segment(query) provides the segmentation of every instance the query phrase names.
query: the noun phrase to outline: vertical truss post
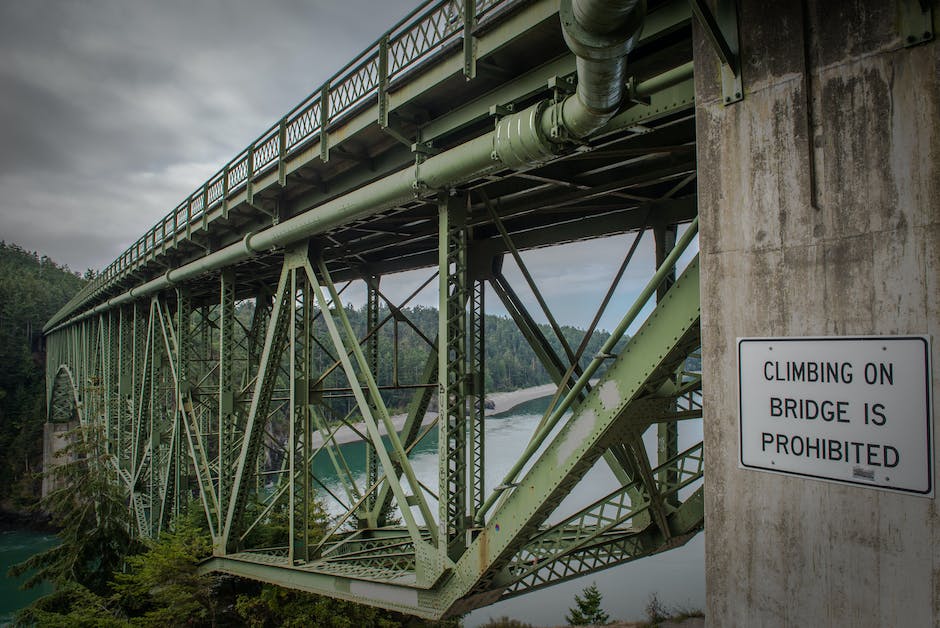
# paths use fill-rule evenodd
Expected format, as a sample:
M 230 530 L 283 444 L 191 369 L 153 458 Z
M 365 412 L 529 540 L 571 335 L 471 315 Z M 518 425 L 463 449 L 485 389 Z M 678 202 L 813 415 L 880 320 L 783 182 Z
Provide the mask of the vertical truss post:
M 104 405 L 104 429 L 106 453 L 111 454 L 113 450 L 113 413 L 115 360 L 114 341 L 114 311 L 110 310 L 102 316 L 103 324 L 103 348 L 102 398 Z
M 469 296 L 469 278 L 467 252 L 468 235 L 466 225 L 466 198 L 445 196 L 439 199 L 439 327 L 438 366 L 440 419 L 439 424 L 439 505 L 441 548 L 451 559 L 456 559 L 466 547 L 467 509 L 467 317 L 465 309 Z
M 301 402 L 298 388 L 301 371 L 298 367 L 298 327 L 297 323 L 298 305 L 298 272 L 294 269 L 290 270 L 288 312 L 289 322 L 288 339 L 288 363 L 289 399 L 287 452 L 288 504 L 288 564 L 295 564 L 295 544 L 297 536 L 297 518 L 296 514 L 297 500 L 295 475 L 298 465 L 296 444 L 298 431 L 297 426 L 300 413 L 298 406 Z
M 380 278 L 376 276 L 369 276 L 367 280 L 367 327 L 366 331 L 368 338 L 366 350 L 369 367 L 374 375 L 378 377 L 379 357 L 379 333 L 378 329 L 379 321 L 379 284 Z M 367 486 L 374 486 L 378 479 L 378 471 L 379 463 L 375 449 L 370 442 L 366 441 Z M 367 510 L 373 513 L 377 496 L 375 490 L 368 495 L 365 506 Z M 362 524 L 375 525 L 375 521 L 363 521 Z M 373 406 L 373 411 L 377 410 Z
M 484 490 L 485 399 L 485 282 L 478 279 L 472 282 L 472 291 L 470 299 L 469 349 L 470 369 L 474 397 L 470 407 L 470 461 L 471 467 L 469 476 L 470 484 L 470 510 L 468 514 L 470 521 L 474 520 L 478 511 L 482 506 L 485 497 Z
M 319 133 L 320 155 L 321 161 L 325 162 L 329 161 L 329 141 L 328 128 L 330 116 L 330 85 L 327 81 L 321 89 L 320 98 L 320 124 Z
M 387 33 L 379 42 L 378 69 L 378 85 L 377 89 L 378 111 L 378 126 L 383 129 L 389 126 L 388 105 L 388 75 L 389 71 L 388 62 L 388 57 L 389 41 Z
M 303 315 L 302 319 L 303 329 L 302 357 L 304 367 L 301 391 L 301 426 L 302 432 L 300 442 L 297 447 L 300 455 L 299 486 L 302 496 L 302 507 L 299 512 L 303 522 L 303 531 L 296 550 L 303 561 L 309 561 L 311 507 L 313 498 L 311 481 L 312 473 L 311 465 L 312 445 L 312 414 L 311 381 L 313 373 L 313 351 L 312 340 L 314 332 L 313 326 L 314 322 L 312 308 L 313 298 L 305 272 L 299 273 L 303 284 Z
M 185 506 L 186 498 L 189 494 L 188 474 L 182 471 L 187 468 L 182 441 L 184 432 L 183 423 L 186 419 L 184 414 L 187 410 L 184 401 L 190 399 L 191 385 L 191 320 L 192 308 L 190 292 L 188 288 L 177 288 L 177 297 L 176 325 L 177 333 L 177 372 L 179 396 L 176 417 L 176 431 L 177 435 L 174 456 L 176 463 L 175 482 L 176 488 L 175 503 L 175 511 L 178 515 Z
M 291 564 L 308 560 L 309 532 L 309 509 L 310 505 L 309 478 L 310 375 L 311 340 L 310 293 L 309 285 L 303 268 L 294 268 L 291 272 L 291 304 L 289 341 L 290 420 L 288 428 L 288 452 L 289 530 L 288 559 Z
M 147 340 L 149 351 L 149 359 L 146 366 L 147 382 L 144 387 L 146 398 L 145 408 L 146 426 L 141 424 L 141 435 L 146 434 L 147 438 L 140 441 L 141 448 L 138 460 L 138 468 L 135 474 L 135 489 L 143 484 L 141 491 L 143 505 L 139 512 L 143 522 L 142 533 L 148 538 L 153 538 L 155 527 L 153 489 L 155 484 L 154 469 L 156 462 L 156 452 L 159 445 L 159 429 L 156 421 L 158 389 L 157 381 L 159 374 L 161 352 L 157 350 L 156 326 L 157 318 L 158 298 L 155 294 L 150 300 Z
M 116 465 L 119 471 L 123 469 L 123 434 L 129 414 L 126 410 L 127 404 L 131 389 L 131 378 L 128 373 L 130 365 L 131 349 L 125 341 L 127 334 L 127 325 L 125 321 L 125 308 L 121 307 L 118 311 L 117 384 L 116 427 L 114 456 L 116 460 Z
M 127 456 L 128 462 L 127 468 L 130 474 L 136 473 L 137 457 L 137 445 L 139 438 L 139 426 L 141 419 L 143 398 L 146 333 L 141 303 L 135 302 L 133 306 L 132 317 L 133 352 L 132 361 L 132 397 L 129 404 L 129 415 L 128 452 Z
M 657 443 L 658 463 L 664 476 L 659 479 L 670 487 L 676 483 L 678 476 L 678 469 L 674 466 L 664 466 L 666 462 L 676 457 L 678 453 L 678 422 L 668 421 L 657 424 Z M 655 254 L 656 268 L 658 269 L 675 246 L 677 235 L 677 225 L 658 225 L 654 227 Z M 668 272 L 657 290 L 656 298 L 657 303 L 662 301 L 669 289 L 676 282 L 676 270 L 674 265 Z M 665 498 L 670 505 L 678 506 L 678 495 L 672 494 Z M 674 401 L 670 409 L 675 410 Z
M 231 473 L 233 461 L 232 425 L 234 421 L 234 403 L 235 393 L 233 380 L 235 307 L 235 294 L 234 273 L 230 268 L 221 273 L 220 281 L 219 320 L 219 374 L 217 443 L 218 451 L 218 481 L 217 486 L 219 506 L 224 509 L 227 505 L 225 500 L 231 481 Z
M 466 79 L 469 80 L 475 78 L 476 74 L 476 40 L 473 35 L 473 31 L 475 26 L 475 0 L 463 0 L 462 12 L 463 26 L 463 43 L 464 63 L 463 72 Z

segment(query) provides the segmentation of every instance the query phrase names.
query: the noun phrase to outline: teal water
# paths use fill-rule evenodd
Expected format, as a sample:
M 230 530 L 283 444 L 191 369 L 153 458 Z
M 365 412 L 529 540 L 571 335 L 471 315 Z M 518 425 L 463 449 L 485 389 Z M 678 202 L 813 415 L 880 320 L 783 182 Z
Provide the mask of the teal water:
M 34 554 L 53 546 L 58 542 L 56 536 L 27 530 L 0 531 L 0 626 L 9 625 L 16 611 L 30 604 L 34 600 L 52 591 L 51 585 L 45 583 L 32 589 L 25 591 L 19 588 L 28 577 L 12 578 L 7 576 L 8 569 L 13 565 L 27 559 Z
M 645 607 L 653 593 L 669 608 L 704 609 L 705 599 L 704 568 L 704 538 L 700 534 L 683 547 L 530 593 L 474 611 L 464 618 L 465 628 L 474 628 L 493 618 L 508 616 L 541 626 L 564 625 L 564 616 L 574 604 L 574 596 L 595 581 L 603 596 L 603 607 L 613 619 L 634 620 L 645 619 Z M 500 415 L 488 416 L 486 422 L 486 487 L 498 484 L 529 441 L 549 401 L 545 398 L 526 403 Z M 0 626 L 7 625 L 16 610 L 49 591 L 50 586 L 26 592 L 18 590 L 19 583 L 5 577 L 7 567 L 56 543 L 54 536 L 25 531 L 0 532 Z M 588 504 L 618 486 L 612 474 L 603 464 L 597 464 L 548 520 L 556 520 Z M 417 478 L 429 486 L 437 485 L 437 430 L 433 428 L 410 456 Z M 337 497 L 347 499 L 339 478 L 325 453 L 316 458 L 314 473 Z M 341 450 L 358 484 L 362 485 L 365 462 L 365 444 L 359 442 L 342 445 Z M 689 421 L 680 425 L 680 451 L 701 439 L 701 423 Z M 328 510 L 334 514 L 344 511 L 341 505 L 321 492 Z M 655 427 L 646 435 L 647 447 L 655 449 Z M 432 500 L 429 505 L 435 513 L 438 505 Z
M 471 612 L 463 620 L 465 628 L 473 628 L 495 618 L 507 616 L 539 626 L 555 626 L 565 624 L 564 616 L 574 604 L 574 596 L 595 581 L 603 597 L 603 607 L 612 619 L 633 620 L 647 619 L 645 610 L 653 594 L 669 609 L 705 609 L 704 537 L 700 534 L 683 547 L 539 590 Z M 486 487 L 497 486 L 526 446 L 540 421 L 551 398 L 542 398 L 525 403 L 502 414 L 487 416 L 485 435 Z M 616 479 L 603 463 L 598 463 L 561 504 L 548 522 L 559 520 L 619 486 Z M 437 452 L 437 430 L 433 429 L 409 456 L 418 480 L 429 486 L 436 486 L 438 481 Z M 364 483 L 365 445 L 359 442 L 342 445 L 341 450 L 359 486 Z M 340 480 L 326 455 L 320 455 L 314 463 L 314 472 L 339 498 L 346 499 Z M 702 437 L 700 420 L 681 423 L 679 449 L 684 449 L 700 441 Z M 643 438 L 655 460 L 656 432 L 655 426 Z M 331 514 L 345 511 L 334 499 L 326 497 L 324 501 Z M 434 513 L 438 508 L 432 498 L 429 504 Z

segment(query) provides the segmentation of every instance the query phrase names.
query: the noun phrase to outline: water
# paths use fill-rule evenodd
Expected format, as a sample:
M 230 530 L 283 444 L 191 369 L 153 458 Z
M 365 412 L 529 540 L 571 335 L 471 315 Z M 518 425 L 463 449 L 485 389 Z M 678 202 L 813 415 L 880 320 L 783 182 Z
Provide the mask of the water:
M 0 626 L 9 625 L 16 611 L 28 605 L 38 598 L 52 591 L 52 586 L 45 583 L 26 591 L 19 589 L 28 576 L 17 578 L 7 577 L 7 571 L 12 565 L 24 561 L 32 555 L 55 545 L 58 541 L 56 536 L 27 530 L 0 530 Z
M 704 538 L 699 535 L 683 547 L 530 593 L 474 611 L 465 617 L 464 626 L 471 628 L 504 615 L 537 625 L 548 626 L 564 624 L 564 616 L 574 604 L 574 596 L 595 581 L 604 598 L 602 606 L 613 619 L 638 620 L 646 618 L 645 611 L 651 595 L 655 594 L 667 608 L 704 609 L 705 599 L 704 566 Z M 545 398 L 526 403 L 504 414 L 487 417 L 485 438 L 486 472 L 485 485 L 489 488 L 500 483 L 531 437 L 549 401 Z M 599 462 L 550 518 L 549 522 L 557 521 L 617 487 L 617 482 L 603 462 Z M 435 488 L 438 481 L 437 450 L 437 431 L 435 427 L 414 449 L 410 457 L 418 481 Z M 315 472 L 332 492 L 346 501 L 340 480 L 324 452 L 315 461 Z M 365 444 L 360 442 L 343 445 L 341 449 L 359 485 L 363 484 L 362 470 L 365 464 Z M 680 426 L 680 451 L 700 441 L 702 435 L 700 422 L 688 421 Z M 332 515 L 346 510 L 334 500 L 327 497 L 324 501 Z M 655 426 L 643 438 L 649 451 L 655 452 Z M 433 512 L 437 513 L 437 504 L 432 499 L 429 504 Z
M 705 602 L 703 535 L 698 535 L 684 547 L 530 593 L 474 611 L 465 617 L 464 626 L 473 628 L 493 618 L 508 616 L 537 625 L 550 626 L 564 624 L 564 616 L 574 604 L 574 596 L 595 581 L 603 596 L 603 607 L 613 619 L 634 620 L 643 619 L 650 596 L 654 593 L 668 608 L 703 609 Z M 486 423 L 486 487 L 498 485 L 529 440 L 548 402 L 547 398 L 526 403 L 505 414 L 488 417 Z M 4 577 L 9 566 L 54 544 L 56 537 L 27 531 L 0 532 L 0 627 L 10 621 L 14 612 L 50 590 L 48 585 L 26 592 L 18 590 L 19 582 Z M 602 462 L 595 466 L 549 520 L 556 521 L 617 487 L 616 480 Z M 437 457 L 437 432 L 434 428 L 411 453 L 412 465 L 419 480 L 432 488 L 438 483 Z M 315 473 L 335 495 L 346 501 L 342 484 L 324 452 L 315 461 Z M 359 485 L 363 484 L 362 470 L 365 464 L 365 444 L 359 442 L 343 445 L 341 449 Z M 702 439 L 700 422 L 685 422 L 680 427 L 680 451 Z M 329 512 L 336 514 L 346 509 L 327 495 L 324 499 Z M 655 448 L 655 427 L 644 438 L 648 448 Z M 435 513 L 438 505 L 432 500 L 430 506 Z

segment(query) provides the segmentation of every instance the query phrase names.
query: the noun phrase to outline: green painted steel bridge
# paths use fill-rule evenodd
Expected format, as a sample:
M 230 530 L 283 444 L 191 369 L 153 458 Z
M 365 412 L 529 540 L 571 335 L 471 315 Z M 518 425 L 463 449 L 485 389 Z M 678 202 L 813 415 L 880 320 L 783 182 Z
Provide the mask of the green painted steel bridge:
M 701 442 L 680 452 L 678 431 L 701 421 L 700 333 L 692 31 L 694 21 L 710 34 L 721 60 L 721 76 L 698 78 L 740 99 L 734 16 L 688 1 L 451 0 L 423 4 L 259 137 L 148 231 L 56 314 L 46 327 L 49 421 L 89 425 L 105 436 L 115 480 L 125 489 L 134 529 L 142 538 L 158 536 L 184 508 L 204 511 L 215 549 L 204 568 L 432 618 L 448 616 L 681 545 L 703 529 L 703 458 Z M 596 356 L 567 340 L 524 259 L 527 250 L 622 234 L 630 234 L 620 260 L 601 260 L 617 269 L 598 311 L 585 312 L 593 331 L 628 271 L 636 272 L 640 239 L 652 238 L 656 257 L 634 302 Z M 498 300 L 558 388 L 548 409 L 498 485 L 486 484 L 485 296 Z M 566 509 L 564 502 L 595 464 L 608 467 L 619 487 L 586 506 Z M 413 451 L 436 427 L 439 481 L 420 482 L 413 467 Z M 438 329 L 425 331 L 408 318 L 408 303 L 421 290 L 437 291 Z M 398 343 L 409 334 L 427 350 L 422 373 L 398 373 Z M 364 468 L 352 470 L 336 435 L 340 429 L 357 431 L 367 444 Z M 387 297 L 382 279 L 406 271 L 425 277 L 402 303 Z M 367 326 L 357 329 L 345 304 L 355 292 L 365 295 Z M 411 398 L 404 424 L 393 424 L 388 407 L 390 393 Z M 322 535 L 319 505 L 324 499 L 341 512 Z M 331 489 L 317 474 L 324 465 L 341 481 Z

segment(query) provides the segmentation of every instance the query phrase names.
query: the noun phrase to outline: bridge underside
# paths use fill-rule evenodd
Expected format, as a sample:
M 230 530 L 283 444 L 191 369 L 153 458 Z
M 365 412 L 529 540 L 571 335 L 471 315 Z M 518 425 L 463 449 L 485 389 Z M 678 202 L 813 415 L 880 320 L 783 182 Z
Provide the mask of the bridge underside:
M 690 10 L 686 2 L 651 2 L 629 64 L 629 96 L 599 130 L 525 163 L 503 156 L 491 134 L 515 114 L 569 98 L 577 77 L 554 3 L 478 2 L 469 27 L 453 3 L 433 4 L 397 28 L 223 169 L 124 254 L 48 326 L 51 418 L 76 414 L 105 433 L 117 480 L 126 485 L 134 527 L 142 537 L 155 537 L 185 509 L 202 509 L 216 550 L 203 567 L 431 618 L 446 616 L 676 547 L 701 530 L 703 521 L 697 222 Z M 558 391 L 510 468 L 486 458 L 487 311 L 505 311 Z M 581 246 L 583 265 L 611 268 L 601 303 L 584 307 L 592 332 L 616 293 L 636 298 L 598 352 L 563 331 L 527 263 L 529 250 L 626 234 L 620 259 L 598 259 Z M 434 327 L 413 319 L 409 306 L 419 294 L 439 302 Z M 415 470 L 415 456 L 436 441 L 437 477 L 430 481 Z M 338 435 L 342 430 L 366 441 L 364 459 L 357 467 Z M 596 466 L 615 480 L 613 489 L 600 492 L 581 481 Z M 402 371 L 400 353 L 420 347 L 424 368 Z M 655 264 L 637 254 L 643 237 L 652 238 Z M 625 287 L 642 263 L 643 290 Z M 403 423 L 393 423 L 390 409 L 405 408 Z M 347 302 L 364 302 L 358 313 Z

